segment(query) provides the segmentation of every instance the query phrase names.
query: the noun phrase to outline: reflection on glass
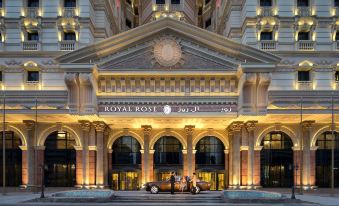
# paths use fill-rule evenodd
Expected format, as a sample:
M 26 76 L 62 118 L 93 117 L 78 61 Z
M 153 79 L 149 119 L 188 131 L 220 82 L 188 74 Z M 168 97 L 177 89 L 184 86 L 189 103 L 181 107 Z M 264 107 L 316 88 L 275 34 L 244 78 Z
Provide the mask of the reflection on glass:
M 177 138 L 170 136 L 164 136 L 166 137 L 161 137 L 156 143 L 154 146 L 155 151 L 154 156 L 154 163 L 157 164 L 182 164 L 182 146 L 180 142 Z

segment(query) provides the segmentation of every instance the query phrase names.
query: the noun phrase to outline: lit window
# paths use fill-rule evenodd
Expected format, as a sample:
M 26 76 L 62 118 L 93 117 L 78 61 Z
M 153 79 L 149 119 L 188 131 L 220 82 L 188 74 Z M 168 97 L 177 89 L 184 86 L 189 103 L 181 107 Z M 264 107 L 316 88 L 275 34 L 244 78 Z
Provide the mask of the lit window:
M 39 7 L 39 0 L 28 0 L 27 5 L 29 7 Z
M 180 4 L 180 0 L 171 0 L 171 4 Z
M 38 82 L 39 80 L 39 71 L 27 71 L 27 82 Z
M 273 40 L 273 32 L 261 32 L 260 37 L 260 39 L 261 41 L 266 40 Z
M 211 19 L 208 19 L 205 23 L 205 28 L 209 28 L 207 27 L 211 26 Z
M 334 0 L 334 5 L 335 7 L 339 7 L 339 0 Z
M 76 7 L 76 0 L 65 0 L 64 3 L 64 7 Z
M 272 5 L 272 0 L 260 0 L 260 6 L 263 7 L 271 7 Z
M 156 0 L 156 4 L 165 4 L 165 0 Z
M 39 36 L 38 32 L 28 32 L 27 35 L 27 40 L 30 41 L 38 41 L 39 40 Z
M 299 42 L 301 40 L 310 40 L 310 32 L 299 32 L 298 34 L 298 38 Z
M 64 32 L 64 40 L 71 40 L 75 41 L 76 39 L 76 37 L 75 32 Z
M 336 71 L 335 74 L 335 81 L 338 82 L 339 82 L 339 71 Z
M 303 71 L 298 71 L 298 81 L 310 81 L 310 71 L 309 71 L 301 70 Z
M 307 0 L 298 0 L 297 2 L 297 6 L 300 7 L 308 7 L 309 5 L 309 1 Z

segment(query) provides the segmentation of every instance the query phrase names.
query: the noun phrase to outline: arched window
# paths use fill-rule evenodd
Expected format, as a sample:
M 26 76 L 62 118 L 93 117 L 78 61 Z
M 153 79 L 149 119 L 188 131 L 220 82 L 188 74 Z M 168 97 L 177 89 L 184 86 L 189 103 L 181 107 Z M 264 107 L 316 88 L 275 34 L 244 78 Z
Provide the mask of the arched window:
M 154 156 L 154 163 L 157 164 L 182 164 L 182 146 L 180 142 L 177 138 L 170 136 L 164 136 L 159 139 L 156 143 L 154 147 L 155 151 Z
M 10 131 L 6 131 L 5 140 L 6 144 L 5 145 L 6 151 L 5 149 L 6 169 L 6 186 L 17 186 L 21 185 L 22 175 L 22 152 L 20 148 L 19 147 L 21 144 L 21 140 L 14 132 Z M 3 173 L 3 161 L 2 163 L 3 157 L 3 134 L 1 131 L 0 136 L 0 185 L 3 185 L 3 181 L 2 177 Z
M 45 166 L 48 168 L 45 172 L 45 182 L 47 186 L 60 187 L 71 187 L 75 185 L 76 178 L 75 174 L 76 170 L 76 152 L 74 148 L 76 144 L 75 140 L 69 133 L 65 132 L 52 132 L 47 138 L 45 142 Z
M 316 152 L 316 185 L 319 187 L 330 187 L 331 185 L 331 172 L 332 150 L 332 133 L 330 132 L 326 132 L 319 136 L 317 140 L 316 145 L 318 148 Z M 334 135 L 334 157 L 335 163 L 334 168 L 339 168 L 339 133 L 335 132 Z M 335 187 L 339 187 L 339 172 L 338 170 L 334 170 L 334 183 Z
M 115 141 L 112 147 L 113 150 L 112 155 L 112 162 L 113 164 L 122 165 L 136 165 L 141 164 L 141 152 L 140 154 L 141 147 L 139 143 L 134 137 L 128 136 L 122 136 Z
M 196 155 L 196 164 L 201 165 L 224 165 L 225 161 L 225 156 L 224 151 L 225 149 L 223 144 L 217 137 L 211 136 L 207 136 L 203 138 L 197 143 L 196 150 L 197 150 Z
M 293 172 L 292 168 L 293 162 L 293 151 L 292 149 L 293 143 L 288 135 L 282 132 L 271 132 L 264 137 L 261 144 L 264 147 L 261 151 L 261 185 L 265 187 L 290 187 L 293 183 Z

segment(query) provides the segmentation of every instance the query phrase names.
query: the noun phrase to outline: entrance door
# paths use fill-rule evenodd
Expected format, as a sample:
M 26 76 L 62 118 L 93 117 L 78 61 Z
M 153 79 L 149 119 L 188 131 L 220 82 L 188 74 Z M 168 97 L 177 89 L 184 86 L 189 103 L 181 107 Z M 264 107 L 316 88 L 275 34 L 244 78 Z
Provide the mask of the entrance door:
M 128 171 L 126 172 L 113 172 L 112 176 L 113 190 L 124 190 L 122 191 L 129 190 L 138 190 L 139 188 L 139 176 L 138 172 Z
M 224 189 L 225 186 L 224 181 L 224 173 L 212 172 L 199 172 L 198 174 L 198 178 L 202 181 L 208 182 L 212 185 L 211 186 L 210 190 L 220 190 Z

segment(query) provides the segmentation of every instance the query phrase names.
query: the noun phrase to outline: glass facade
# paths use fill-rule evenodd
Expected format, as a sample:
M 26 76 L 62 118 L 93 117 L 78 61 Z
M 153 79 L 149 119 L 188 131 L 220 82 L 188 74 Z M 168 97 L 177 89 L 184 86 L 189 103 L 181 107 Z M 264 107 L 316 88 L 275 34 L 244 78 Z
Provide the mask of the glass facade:
M 161 137 L 156 143 L 154 147 L 155 152 L 154 155 L 154 164 L 157 165 L 177 165 L 182 164 L 182 146 L 180 142 L 177 138 L 170 136 L 164 136 L 166 137 Z
M 293 183 L 293 173 L 292 169 L 293 161 L 293 152 L 292 148 L 293 144 L 289 136 L 282 132 L 271 132 L 265 136 L 261 143 L 263 147 L 260 154 L 261 164 L 261 185 L 264 187 L 291 187 Z
M 331 172 L 332 150 L 332 133 L 330 132 L 325 132 L 325 133 L 318 137 L 316 144 L 318 148 L 316 152 L 316 185 L 319 187 L 331 187 Z M 335 132 L 334 134 L 335 138 L 333 142 L 334 142 L 334 168 L 338 168 L 339 168 L 339 133 Z M 334 172 L 334 185 L 335 187 L 339 187 L 339 170 L 335 169 Z
M 115 190 L 136 190 L 140 189 L 139 186 L 139 173 L 134 171 L 127 171 L 123 172 L 113 172 L 112 175 L 112 189 Z
M 5 149 L 6 167 L 6 186 L 17 186 L 21 185 L 22 175 L 22 152 L 20 148 L 18 147 L 21 145 L 21 141 L 19 137 L 12 132 L 11 131 L 7 131 L 5 137 L 5 145 L 6 151 Z M 0 136 L 0 183 L 1 187 L 3 185 L 3 181 L 2 177 L 3 173 L 3 134 L 1 131 Z
M 196 159 L 197 169 L 201 166 L 206 165 L 212 166 L 219 165 L 224 166 L 225 162 L 225 154 L 224 152 L 225 148 L 223 144 L 217 137 L 212 136 L 208 136 L 203 138 L 197 143 L 196 148 Z
M 47 138 L 45 142 L 46 149 L 45 150 L 45 159 L 44 157 L 46 171 L 45 172 L 45 182 L 46 186 L 59 187 L 74 187 L 76 179 L 75 177 L 76 165 L 76 152 L 74 148 L 75 144 L 75 140 L 69 133 L 63 132 L 52 132 Z
M 137 165 L 141 164 L 141 156 L 140 149 L 141 151 L 141 146 L 138 141 L 134 138 L 130 136 L 124 136 L 122 137 L 121 137 L 115 141 L 112 147 L 113 150 L 112 155 L 112 164 L 115 165 L 133 165 L 137 166 Z

